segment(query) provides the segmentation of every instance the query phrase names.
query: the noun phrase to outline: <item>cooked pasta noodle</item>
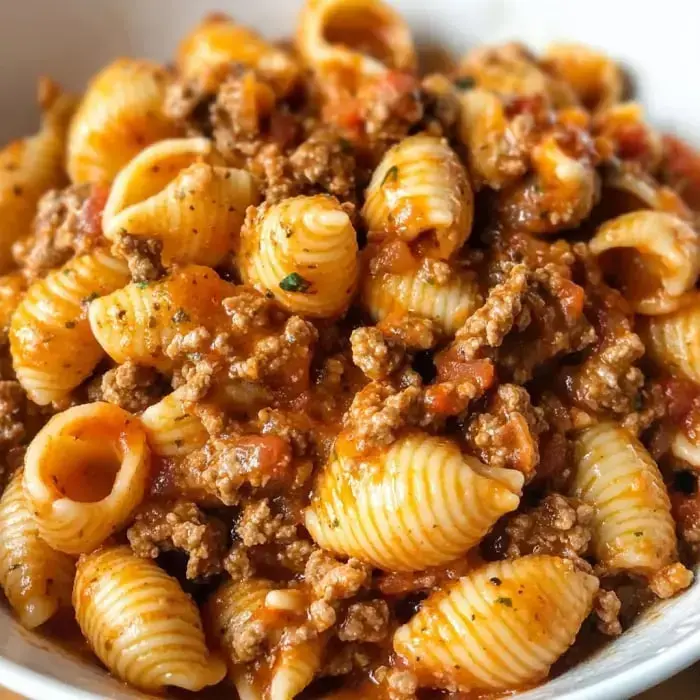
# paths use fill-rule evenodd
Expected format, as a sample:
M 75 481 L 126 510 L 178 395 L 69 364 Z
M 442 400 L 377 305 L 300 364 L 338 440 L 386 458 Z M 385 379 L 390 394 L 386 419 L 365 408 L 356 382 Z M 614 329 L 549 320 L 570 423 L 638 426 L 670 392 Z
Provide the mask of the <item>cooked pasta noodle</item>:
M 238 255 L 239 267 L 244 281 L 261 291 L 271 295 L 288 310 L 305 316 L 327 318 L 342 315 L 351 302 L 356 288 L 358 275 L 358 248 L 355 231 L 348 215 L 335 198 L 325 195 L 307 197 L 295 197 L 270 206 L 263 206 L 249 213 L 241 235 L 241 245 Z
M 52 617 L 59 609 L 70 607 L 71 595 L 75 566 L 72 557 L 54 550 L 41 538 L 22 486 L 22 470 L 18 470 L 0 498 L 0 585 L 23 626 L 30 629 L 37 627 Z
M 688 434 L 688 431 L 680 428 L 675 431 L 672 436 L 670 449 L 673 456 L 694 468 L 700 469 L 700 445 L 698 445 L 698 439 L 695 424 L 693 427 L 692 436 Z
M 656 315 L 675 310 L 682 302 L 683 294 L 694 287 L 700 268 L 700 240 L 697 233 L 689 224 L 670 214 L 651 211 L 640 211 L 623 215 L 608 221 L 600 227 L 590 242 L 590 250 L 601 258 L 603 265 L 610 269 L 627 298 L 638 313 Z
M 39 81 L 39 101 L 42 111 L 41 127 L 37 134 L 28 138 L 12 142 L 0 151 L 0 273 L 8 270 L 12 264 L 11 246 L 15 241 L 29 234 L 37 203 L 42 194 L 48 190 L 62 185 L 65 181 L 64 163 L 68 125 L 75 107 L 75 98 L 62 92 L 58 87 L 46 78 Z
M 688 295 L 679 309 L 670 313 L 647 318 L 639 326 L 639 330 L 645 343 L 646 352 L 657 365 L 674 375 L 683 377 L 700 384 L 700 296 L 694 293 Z
M 202 446 L 208 438 L 208 434 L 200 419 L 186 410 L 181 399 L 181 393 L 177 390 L 145 410 L 140 418 L 146 433 L 151 451 L 154 455 L 162 457 L 174 457 L 183 456 Z
M 18 379 L 31 399 L 39 405 L 45 405 L 64 398 L 90 374 L 104 353 L 94 338 L 87 317 L 87 304 L 94 298 L 122 287 L 129 279 L 128 270 L 125 264 L 99 249 L 91 253 L 72 259 L 61 268 L 51 272 L 43 279 L 34 282 L 12 316 L 10 332 L 10 345 L 14 368 Z
M 177 57 L 177 65 L 182 74 L 187 80 L 198 81 L 202 89 L 215 90 L 230 69 L 231 64 L 238 64 L 255 69 L 264 79 L 272 84 L 283 95 L 289 92 L 297 80 L 300 72 L 299 67 L 288 53 L 264 40 L 256 32 L 237 24 L 228 17 L 220 14 L 212 14 L 204 19 L 179 45 Z
M 675 527 L 671 514 L 669 498 L 659 469 L 643 446 L 625 428 L 609 423 L 601 423 L 581 432 L 575 443 L 575 460 L 576 468 L 572 493 L 595 508 L 593 538 L 595 557 L 609 571 L 628 571 L 643 575 L 652 575 L 677 557 Z
M 523 477 L 518 471 L 486 467 L 475 458 L 462 454 L 457 444 L 422 433 L 414 433 L 398 440 L 373 458 L 354 457 L 341 437 L 337 442 L 333 455 L 318 477 L 305 518 L 306 527 L 319 546 L 338 554 L 352 556 L 387 570 L 409 571 L 447 562 L 466 552 L 485 535 L 498 518 L 518 506 Z
M 18 273 L 11 273 L 0 277 L 0 334 L 6 337 L 9 332 L 11 320 L 12 316 L 24 297 L 26 289 L 26 283 L 22 275 Z
M 209 140 L 197 138 L 161 141 L 142 151 L 120 171 L 115 179 L 103 216 L 104 234 L 115 241 L 121 233 L 158 240 L 162 243 L 162 260 L 167 265 L 174 263 L 195 263 L 213 266 L 220 263 L 236 242 L 248 206 L 257 203 L 258 199 L 252 176 L 246 171 L 212 165 L 201 160 L 212 152 Z
M 421 684 L 466 691 L 473 689 L 494 690 L 517 689 L 538 682 L 548 674 L 551 664 L 564 653 L 573 642 L 581 626 L 591 609 L 599 584 L 595 577 L 577 570 L 571 561 L 555 557 L 534 555 L 510 561 L 495 562 L 482 567 L 433 594 L 423 603 L 419 612 L 394 634 L 394 648 L 417 674 Z
M 196 691 L 219 682 L 225 676 L 225 665 L 222 660 L 208 652 L 199 612 L 195 604 L 182 590 L 177 582 L 151 561 L 136 557 L 127 546 L 114 546 L 100 549 L 80 559 L 73 592 L 73 602 L 78 623 L 91 648 L 112 673 L 131 684 L 146 691 L 157 691 L 170 686 Z
M 67 167 L 71 180 L 75 183 L 110 183 L 122 167 L 146 146 L 158 140 L 178 135 L 178 129 L 164 116 L 163 107 L 168 76 L 164 69 L 152 62 L 124 58 L 117 60 L 102 70 L 91 82 L 72 121 L 68 140 Z
M 351 88 L 357 85 L 364 79 L 371 78 L 389 69 L 412 71 L 416 66 L 416 55 L 410 31 L 406 23 L 391 7 L 380 0 L 307 0 L 300 16 L 297 32 L 297 47 L 303 59 L 315 72 L 322 84 L 338 83 Z
M 172 369 L 172 361 L 164 352 L 177 334 L 183 335 L 203 325 L 213 328 L 220 327 L 226 317 L 221 304 L 223 299 L 232 295 L 233 286 L 223 280 L 209 267 L 190 265 L 177 268 L 166 278 L 152 283 L 132 283 L 113 293 L 91 302 L 88 313 L 91 329 L 98 343 L 113 360 L 120 363 L 131 360 L 140 364 L 167 370 Z
M 115 405 L 98 402 L 71 408 L 53 417 L 31 442 L 25 458 L 24 489 L 41 537 L 56 550 L 72 554 L 87 553 L 99 546 L 111 535 L 124 526 L 144 496 L 150 471 L 150 454 L 144 430 L 138 419 Z
M 434 321 L 442 332 L 451 336 L 463 325 L 467 318 L 484 303 L 475 275 L 467 272 L 454 271 L 446 282 L 430 279 L 419 270 L 402 273 L 386 273 L 366 276 L 362 292 L 363 301 L 374 321 L 380 321 L 392 315 L 399 316 L 408 312 Z
M 593 110 L 599 110 L 613 105 L 622 99 L 624 88 L 624 77 L 620 66 L 607 56 L 582 45 L 566 43 L 556 43 L 549 46 L 543 56 L 544 63 L 566 81 L 573 89 L 581 102 L 587 107 Z
M 372 238 L 396 238 L 419 245 L 424 252 L 430 252 L 445 259 L 456 253 L 470 235 L 473 216 L 473 194 L 465 169 L 445 140 L 426 134 L 419 134 L 407 138 L 388 151 L 375 171 L 368 188 L 362 214 Z

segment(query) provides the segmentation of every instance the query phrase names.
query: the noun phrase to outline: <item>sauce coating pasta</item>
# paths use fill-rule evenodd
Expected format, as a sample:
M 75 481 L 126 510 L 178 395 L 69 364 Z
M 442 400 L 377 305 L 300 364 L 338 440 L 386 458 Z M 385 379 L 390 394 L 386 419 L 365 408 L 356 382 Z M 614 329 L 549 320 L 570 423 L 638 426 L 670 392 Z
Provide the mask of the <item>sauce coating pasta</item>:
M 436 72 L 422 65 L 408 21 L 383 0 L 304 0 L 291 44 L 278 42 L 224 14 L 206 15 L 174 49 L 171 63 L 117 57 L 89 82 L 79 100 L 41 79 L 39 132 L 0 150 L 0 586 L 17 622 L 35 633 L 79 635 L 107 671 L 138 690 L 168 697 L 238 697 L 242 699 L 492 700 L 544 683 L 634 624 L 641 609 L 690 587 L 700 548 L 700 153 L 647 122 L 615 59 L 585 46 L 557 43 L 537 54 L 519 43 L 477 47 Z

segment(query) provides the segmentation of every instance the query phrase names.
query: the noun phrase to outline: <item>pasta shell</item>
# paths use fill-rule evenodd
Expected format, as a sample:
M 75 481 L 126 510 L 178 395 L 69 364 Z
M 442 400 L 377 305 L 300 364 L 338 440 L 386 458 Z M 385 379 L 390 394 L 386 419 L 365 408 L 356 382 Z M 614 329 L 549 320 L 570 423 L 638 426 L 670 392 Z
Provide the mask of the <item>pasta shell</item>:
M 700 383 L 700 296 L 696 294 L 689 295 L 681 308 L 668 314 L 649 317 L 638 324 L 638 329 L 643 339 L 648 356 L 669 373 L 686 378 L 696 383 Z
M 249 214 L 241 235 L 241 248 L 237 257 L 243 281 L 263 292 L 272 294 L 279 303 L 291 312 L 310 317 L 329 318 L 340 316 L 347 310 L 356 288 L 358 276 L 357 244 L 356 233 L 348 215 L 335 198 L 323 194 L 307 197 L 295 197 L 270 206 L 263 205 L 254 212 Z
M 211 153 L 211 143 L 205 139 L 171 139 L 154 144 L 135 157 L 116 177 L 102 218 L 105 236 L 114 242 L 122 233 L 159 240 L 162 244 L 162 260 L 167 265 L 174 263 L 194 263 L 214 266 L 221 262 L 237 241 L 247 207 L 258 202 L 257 190 L 251 175 L 247 171 L 210 165 L 199 159 Z
M 26 288 L 26 282 L 24 277 L 21 273 L 17 272 L 0 277 L 0 336 L 6 337 L 9 332 L 11 320 L 12 316 L 24 297 Z
M 189 265 L 176 269 L 165 279 L 148 284 L 133 283 L 107 296 L 97 299 L 90 304 L 88 315 L 91 329 L 98 343 L 115 362 L 122 363 L 129 360 L 166 371 L 172 369 L 173 362 L 164 352 L 176 334 L 185 334 L 202 326 L 212 329 L 222 327 L 227 319 L 221 304 L 223 299 L 233 295 L 234 286 L 222 279 L 208 267 Z
M 151 561 L 137 557 L 125 546 L 103 548 L 80 559 L 73 594 L 76 618 L 84 635 L 94 652 L 111 672 L 121 679 L 145 691 L 158 691 L 169 685 L 195 692 L 220 682 L 226 674 L 225 663 L 208 652 L 198 609 L 192 600 L 182 590 L 177 582 Z
M 572 87 L 581 103 L 590 110 L 599 110 L 615 104 L 622 99 L 624 88 L 624 75 L 618 64 L 607 56 L 593 50 L 587 46 L 569 43 L 556 43 L 549 46 L 543 56 L 544 64 L 556 73 Z
M 177 457 L 186 455 L 205 444 L 208 438 L 208 434 L 200 419 L 187 411 L 183 405 L 177 390 L 146 409 L 141 416 L 141 420 L 147 435 L 149 445 L 153 454 L 160 457 Z
M 182 76 L 189 81 L 197 81 L 202 88 L 214 93 L 230 69 L 230 64 L 239 64 L 256 70 L 281 95 L 287 94 L 299 79 L 300 68 L 288 53 L 266 41 L 255 32 L 236 23 L 224 14 L 212 14 L 204 19 L 179 45 L 177 57 L 177 66 Z
M 297 47 L 303 59 L 315 72 L 322 83 L 340 81 L 355 86 L 361 79 L 374 77 L 390 69 L 412 71 L 416 69 L 417 59 L 410 29 L 404 19 L 386 3 L 376 0 L 307 0 L 301 12 L 297 33 Z
M 75 107 L 75 98 L 61 93 L 58 87 L 44 78 L 39 84 L 39 99 L 43 113 L 40 131 L 32 137 L 12 142 L 0 151 L 0 273 L 8 270 L 13 264 L 11 249 L 14 242 L 25 236 L 29 235 L 38 200 L 48 189 L 61 187 L 66 181 L 64 163 L 68 125 Z
M 638 440 L 623 428 L 611 423 L 601 423 L 583 431 L 576 439 L 574 456 L 576 468 L 572 494 L 595 508 L 593 542 L 596 558 L 610 571 L 628 571 L 643 575 L 651 575 L 676 558 L 676 536 L 669 498 L 660 472 L 656 464 Z
M 589 244 L 593 254 L 600 257 L 604 268 L 611 271 L 624 295 L 637 313 L 655 315 L 673 311 L 680 306 L 683 294 L 693 288 L 700 272 L 700 240 L 695 230 L 687 223 L 678 217 L 668 213 L 653 211 L 635 211 L 605 222 L 599 229 Z
M 51 418 L 31 442 L 25 457 L 24 490 L 41 536 L 53 549 L 71 554 L 90 552 L 125 525 L 144 496 L 150 472 L 150 455 L 144 430 L 138 419 L 115 405 L 97 402 L 73 407 Z
M 373 238 L 396 238 L 419 245 L 422 251 L 447 259 L 458 251 L 470 235 L 473 217 L 473 193 L 465 170 L 455 153 L 443 139 L 425 134 L 419 134 L 405 139 L 388 151 L 375 171 L 366 192 L 366 199 L 361 213 Z
M 366 461 L 346 453 L 351 451 L 340 437 L 330 460 L 317 478 L 310 505 L 305 514 L 306 526 L 314 540 L 322 547 L 335 553 L 355 557 L 389 571 L 412 571 L 447 562 L 464 553 L 481 540 L 499 517 L 517 508 L 524 475 L 513 470 L 487 467 L 475 458 L 462 454 L 457 444 L 419 432 L 399 439 L 384 451 Z
M 590 612 L 599 583 L 595 577 L 575 569 L 571 561 L 557 557 L 534 555 L 514 560 L 490 563 L 433 594 L 424 601 L 419 612 L 394 634 L 394 648 L 418 676 L 420 685 L 461 690 L 514 690 L 537 682 L 546 677 L 553 662 L 563 654 L 573 642 L 584 620 Z
M 166 89 L 169 79 L 167 72 L 157 64 L 148 61 L 129 59 L 118 59 L 102 70 L 90 83 L 71 124 L 68 141 L 67 167 L 69 176 L 74 183 L 110 183 L 121 169 L 145 147 L 159 140 L 179 135 L 177 127 L 167 119 L 163 111 Z
M 12 316 L 10 331 L 10 348 L 17 379 L 33 401 L 41 406 L 64 398 L 84 380 L 88 377 L 103 355 L 103 351 L 93 337 L 87 317 L 86 306 L 90 299 L 122 287 L 130 278 L 125 264 L 100 249 L 76 258 L 32 285 Z
M 676 459 L 681 460 L 696 469 L 700 469 L 700 446 L 697 437 L 698 436 L 696 424 L 693 424 L 691 432 L 683 429 L 678 427 L 672 435 L 670 449 L 671 453 Z M 687 433 L 692 432 L 692 439 Z
M 428 280 L 418 270 L 398 274 L 388 273 L 377 275 L 366 275 L 363 287 L 363 301 L 375 323 L 389 316 L 410 313 L 420 317 L 433 320 L 445 335 L 453 335 L 463 325 L 467 318 L 483 304 L 483 299 L 476 277 L 469 273 L 454 272 L 447 282 Z
M 0 584 L 10 604 L 17 614 L 22 625 L 27 628 L 32 629 L 46 622 L 61 608 L 69 608 L 75 568 L 74 560 L 67 555 L 54 550 L 41 538 L 23 490 L 21 469 L 13 477 L 0 499 Z

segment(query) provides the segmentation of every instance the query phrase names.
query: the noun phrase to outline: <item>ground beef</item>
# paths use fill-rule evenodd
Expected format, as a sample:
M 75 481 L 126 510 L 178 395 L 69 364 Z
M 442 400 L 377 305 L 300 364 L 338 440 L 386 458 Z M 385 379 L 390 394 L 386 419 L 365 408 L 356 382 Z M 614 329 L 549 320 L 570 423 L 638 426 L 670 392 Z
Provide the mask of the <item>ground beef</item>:
M 364 671 L 370 666 L 373 657 L 369 652 L 365 646 L 359 643 L 347 643 L 335 649 L 331 648 L 327 650 L 327 654 L 323 665 L 318 674 L 321 677 L 327 677 L 346 676 L 355 670 L 360 671 Z
M 24 391 L 18 381 L 0 381 L 0 451 L 4 451 L 17 446 L 21 443 L 26 434 L 25 422 L 27 416 L 28 400 Z
M 349 606 L 344 620 L 341 624 L 338 633 L 338 638 L 342 641 L 354 641 L 375 643 L 386 639 L 389 634 L 389 623 L 390 615 L 387 603 L 383 600 L 371 600 L 373 601 L 355 603 Z
M 312 542 L 308 540 L 299 539 L 283 546 L 277 554 L 277 559 L 280 564 L 291 571 L 296 574 L 302 574 L 304 571 L 310 556 L 315 551 L 316 547 Z
M 88 184 L 70 186 L 62 190 L 50 190 L 39 201 L 32 234 L 27 238 L 16 242 L 13 247 L 14 258 L 23 269 L 24 274 L 30 279 L 42 276 L 52 269 L 61 265 L 74 255 L 86 253 L 102 240 L 101 227 L 99 223 L 99 217 L 107 195 L 107 191 Z
M 388 339 L 401 343 L 405 348 L 413 350 L 427 350 L 433 348 L 437 343 L 440 336 L 436 323 L 430 319 L 417 316 L 409 313 L 398 316 L 389 316 L 381 321 L 377 326 Z
M 686 589 L 693 582 L 693 573 L 681 563 L 674 563 L 668 565 L 653 575 L 649 582 L 649 587 L 656 596 L 662 599 L 667 599 L 672 597 L 681 591 Z
M 645 384 L 635 402 L 640 404 L 640 408 L 632 413 L 626 414 L 621 423 L 631 433 L 638 436 L 667 415 L 669 402 L 662 385 L 657 381 L 652 380 Z
M 349 410 L 344 417 L 345 428 L 351 433 L 358 451 L 363 452 L 381 445 L 389 445 L 396 439 L 401 430 L 411 425 L 416 425 L 420 422 L 422 401 L 422 390 L 416 386 L 409 386 L 403 389 L 397 389 L 389 382 L 373 382 L 355 395 Z
M 472 315 L 457 332 L 455 338 L 455 346 L 460 357 L 465 360 L 475 359 L 484 349 L 499 347 L 507 334 L 511 331 L 522 308 L 523 298 L 528 285 L 528 269 L 520 263 L 511 267 L 505 280 L 491 289 L 484 305 Z
M 300 194 L 299 184 L 292 171 L 288 157 L 277 143 L 269 143 L 261 147 L 248 161 L 246 167 L 257 179 L 266 202 L 272 204 Z
M 156 558 L 160 552 L 176 549 L 186 552 L 189 556 L 186 573 L 188 579 L 217 574 L 222 570 L 227 541 L 226 529 L 223 523 L 213 517 L 205 515 L 194 503 L 181 500 L 172 503 L 151 503 L 137 512 L 133 525 L 126 532 L 133 551 L 138 556 L 146 558 Z
M 454 137 L 460 120 L 461 112 L 461 107 L 458 93 L 452 81 L 444 75 L 436 74 L 426 75 L 421 84 L 421 95 L 424 109 L 423 124 L 425 131 L 436 136 L 449 137 Z
M 257 413 L 257 421 L 262 435 L 272 435 L 281 438 L 291 446 L 293 453 L 296 458 L 307 456 L 311 453 L 313 436 L 311 431 L 305 427 L 297 414 L 272 408 L 264 408 Z
M 381 666 L 374 671 L 375 681 L 386 688 L 384 697 L 388 700 L 415 700 L 418 689 L 418 680 L 415 674 L 410 671 L 397 668 L 393 668 L 385 666 Z
M 357 559 L 351 558 L 345 563 L 339 561 L 330 554 L 320 549 L 313 552 L 309 558 L 304 573 L 304 581 L 311 586 L 314 593 L 317 597 L 327 602 L 351 598 L 359 591 L 369 586 L 371 579 L 371 567 Z
M 596 625 L 598 630 L 603 634 L 610 636 L 619 636 L 622 632 L 622 628 L 619 617 L 621 606 L 621 602 L 614 591 L 600 589 L 595 598 L 593 611 L 596 617 Z
M 123 364 L 106 372 L 101 378 L 100 399 L 119 406 L 132 413 L 138 413 L 155 403 L 165 394 L 168 388 L 166 382 L 155 369 L 137 364 L 131 361 L 127 361 Z M 94 396 L 92 400 L 99 400 Z
M 464 413 L 472 401 L 481 397 L 494 381 L 494 366 L 489 360 L 479 360 L 464 362 L 459 361 L 455 362 L 443 358 L 438 361 L 438 376 L 437 380 L 425 388 L 423 396 L 423 417 L 421 421 L 421 425 L 427 426 L 449 416 L 457 416 Z
M 405 352 L 401 345 L 386 339 L 379 328 L 373 326 L 356 328 L 352 333 L 350 338 L 351 342 L 353 361 L 363 372 L 368 378 L 376 380 L 385 379 L 402 365 L 405 359 Z
M 172 82 L 166 89 L 166 95 L 163 107 L 165 116 L 189 135 L 194 136 L 211 136 L 211 127 L 209 117 L 209 107 L 215 97 L 202 86 L 200 81 L 181 78 Z
M 356 164 L 353 145 L 330 127 L 322 126 L 314 131 L 292 154 L 289 161 L 294 176 L 301 190 L 307 194 L 326 192 L 337 197 L 341 201 L 355 201 L 355 178 Z
M 532 407 L 528 391 L 522 387 L 511 384 L 504 384 L 499 386 L 495 394 L 490 401 L 485 412 L 475 415 L 469 423 L 466 430 L 466 444 L 481 460 L 490 466 L 516 469 L 527 476 L 532 476 L 539 463 L 539 453 L 538 436 L 547 429 L 541 410 Z
M 513 559 L 530 554 L 549 554 L 569 558 L 586 568 L 590 568 L 581 558 L 587 554 L 592 535 L 593 508 L 576 500 L 553 493 L 546 496 L 540 505 L 530 511 L 518 514 L 510 518 L 505 528 L 508 539 L 506 555 Z
M 245 488 L 247 492 L 265 489 L 276 492 L 300 487 L 309 475 L 308 471 L 300 474 L 296 468 L 292 468 L 291 449 L 288 443 L 276 436 L 244 435 L 210 439 L 203 447 L 193 451 L 182 460 L 162 463 L 152 483 L 152 495 L 168 498 L 179 494 L 201 505 L 215 506 L 223 504 L 228 506 L 237 505 L 241 500 L 240 489 Z
M 121 234 L 111 249 L 113 254 L 126 260 L 133 282 L 146 282 L 160 279 L 166 273 L 161 261 L 162 243 L 155 239 Z
M 283 513 L 274 513 L 269 500 L 265 499 L 251 501 L 245 504 L 240 514 L 236 528 L 236 533 L 246 548 L 276 542 L 289 543 L 296 538 L 297 528 L 295 522 L 289 522 Z
M 223 567 L 233 581 L 240 582 L 253 577 L 255 572 L 254 567 L 245 548 L 239 545 L 234 545 L 223 560 Z
M 237 336 L 244 336 L 249 333 L 268 327 L 273 321 L 276 309 L 272 301 L 252 288 L 244 287 L 237 287 L 235 296 L 229 297 L 223 300 L 222 305 L 229 318 L 232 333 Z

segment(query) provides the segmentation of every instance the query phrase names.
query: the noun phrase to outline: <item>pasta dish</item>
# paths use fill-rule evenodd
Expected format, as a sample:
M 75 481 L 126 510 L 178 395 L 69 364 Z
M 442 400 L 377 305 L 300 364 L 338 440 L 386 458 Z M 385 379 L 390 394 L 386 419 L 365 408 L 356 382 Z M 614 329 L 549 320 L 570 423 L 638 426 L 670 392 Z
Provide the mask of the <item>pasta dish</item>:
M 47 78 L 39 80 L 40 129 L 0 150 L 0 579 L 1 597 L 23 627 L 82 647 L 115 677 L 140 691 L 258 699 L 480 700 L 502 697 L 546 682 L 630 627 L 648 607 L 690 587 L 700 542 L 700 153 L 648 123 L 616 61 L 586 46 L 559 43 L 536 55 L 519 43 L 477 47 L 433 72 L 422 70 L 409 26 L 381 0 L 306 0 L 292 43 L 275 43 L 224 15 L 208 15 L 182 40 L 170 65 L 123 57 L 103 68 L 77 97 Z

